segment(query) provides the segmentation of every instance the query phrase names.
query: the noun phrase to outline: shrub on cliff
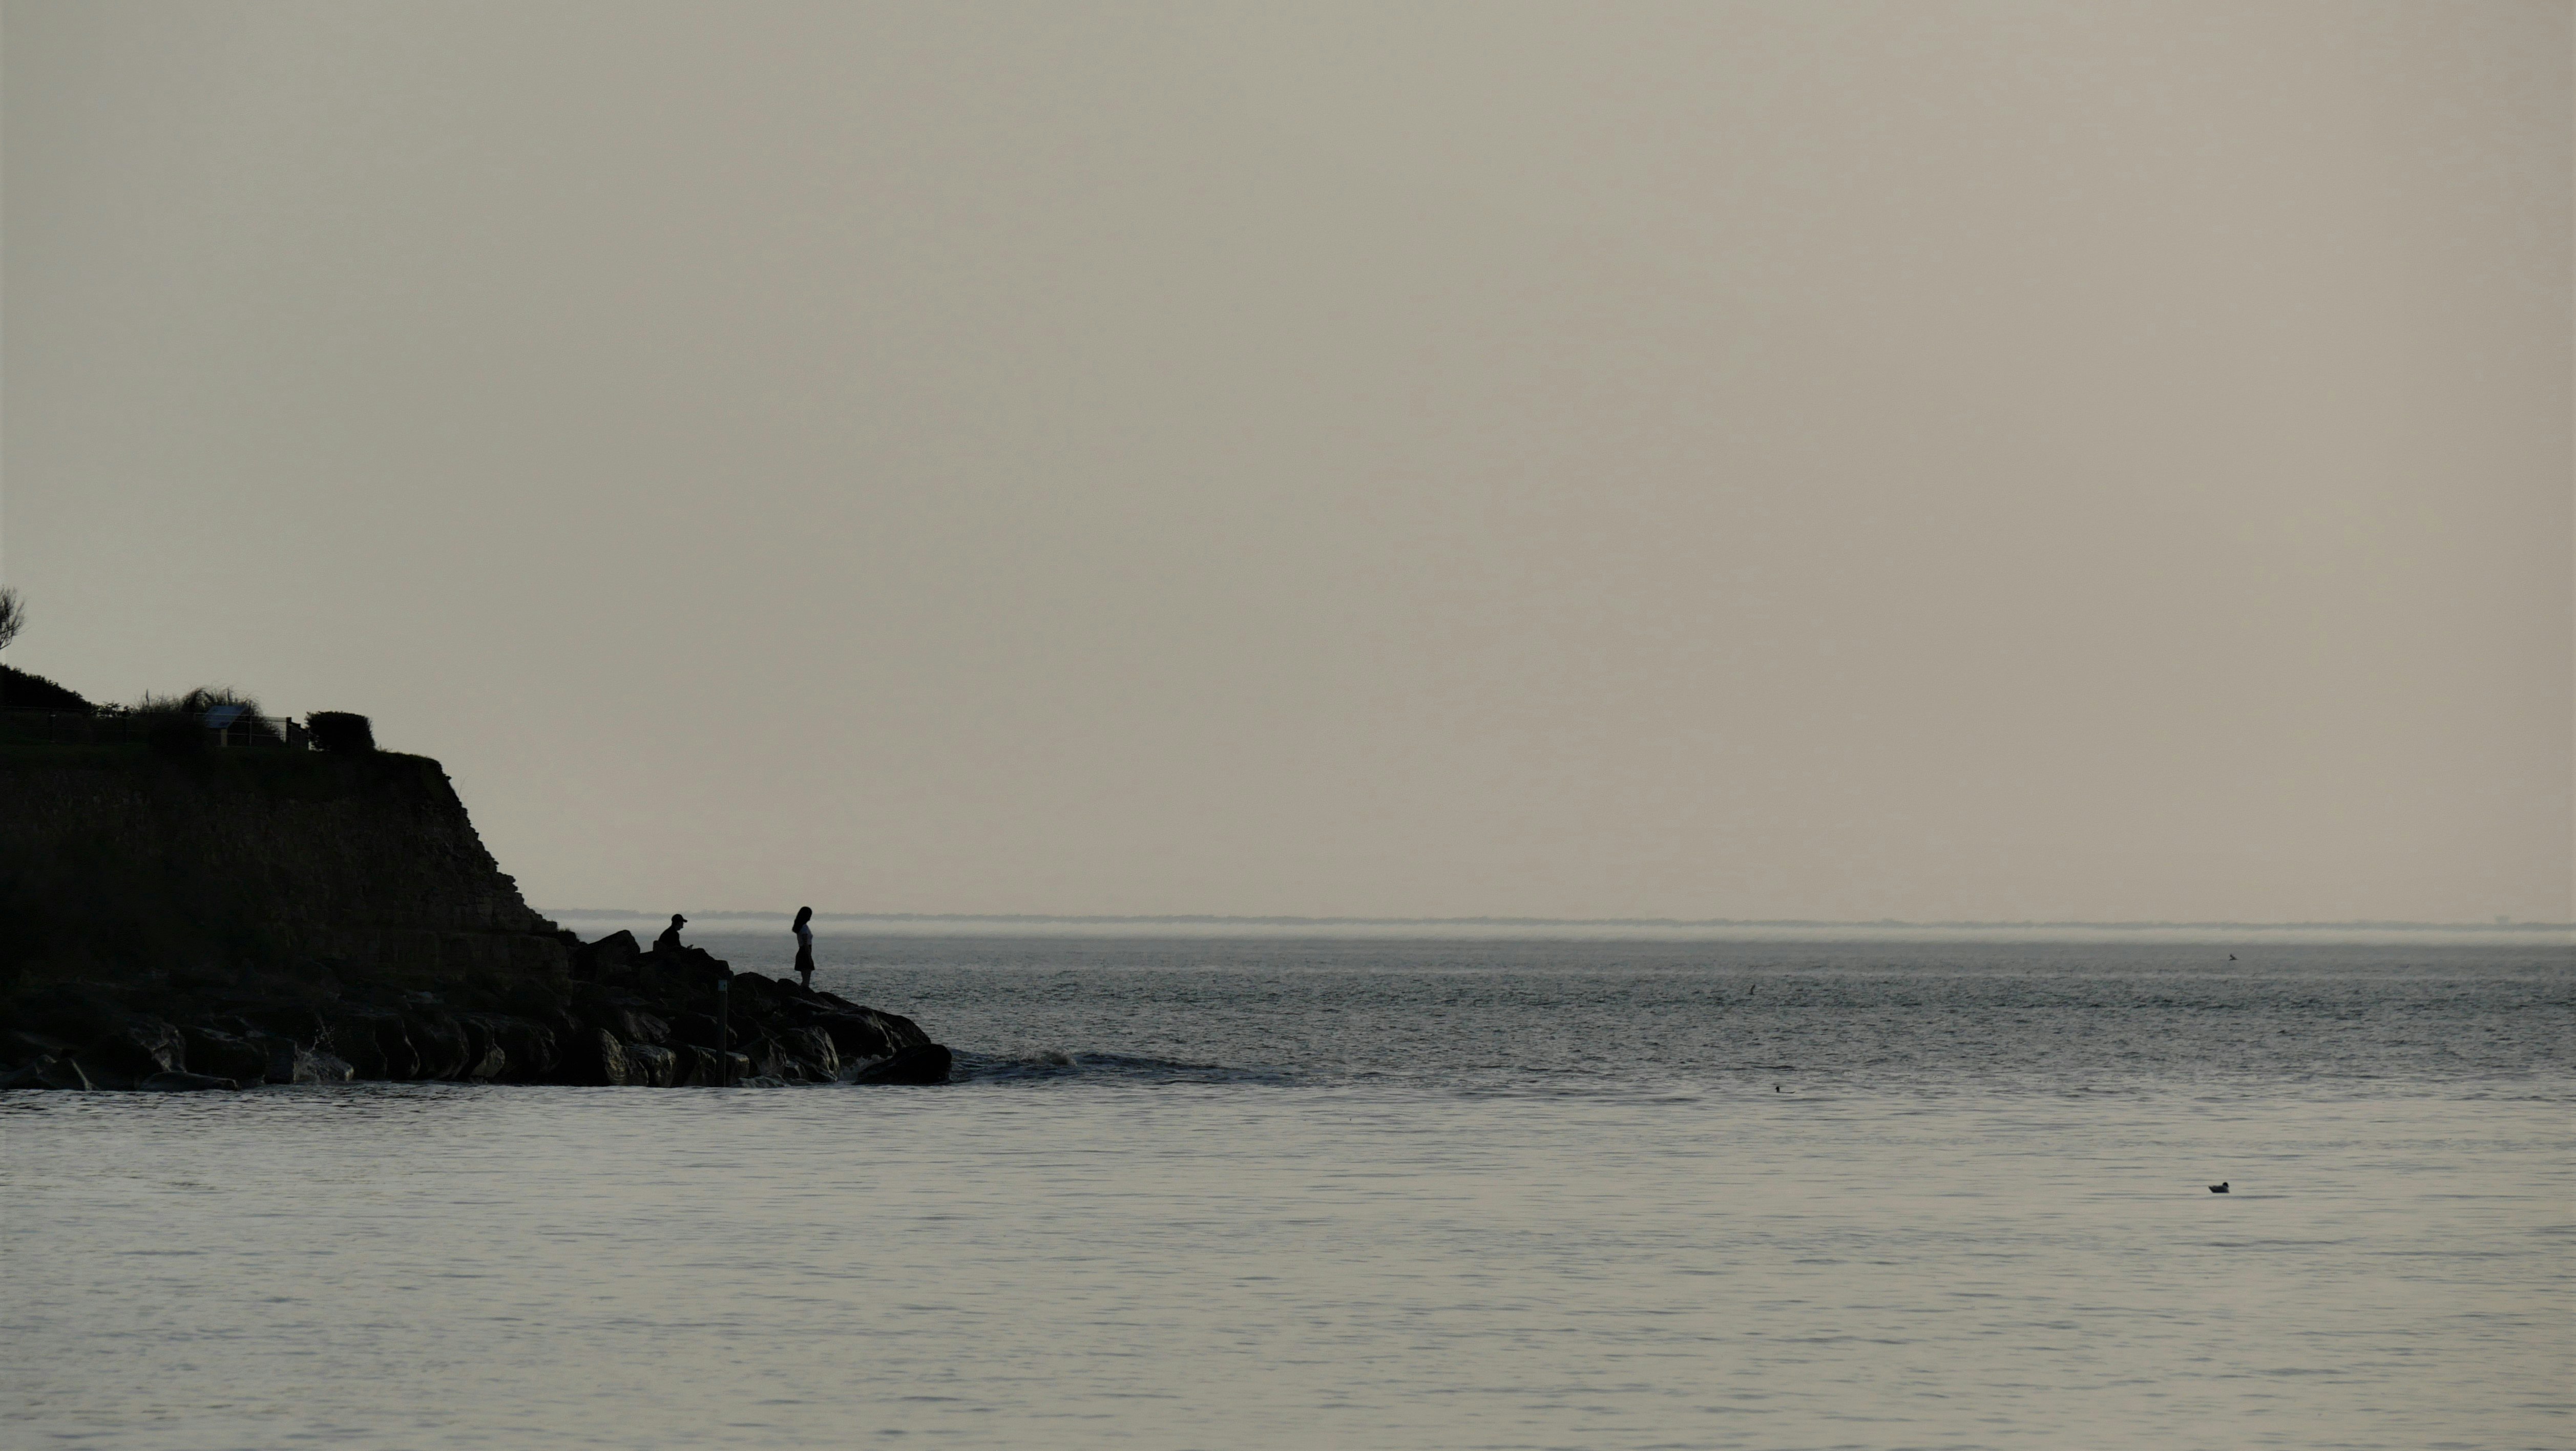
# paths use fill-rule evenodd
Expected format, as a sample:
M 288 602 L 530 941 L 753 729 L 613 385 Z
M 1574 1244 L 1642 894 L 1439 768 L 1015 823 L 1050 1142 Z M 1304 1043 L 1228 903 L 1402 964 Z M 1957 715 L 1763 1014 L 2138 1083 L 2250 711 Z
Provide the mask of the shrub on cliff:
M 333 753 L 365 754 L 375 751 L 370 719 L 366 716 L 347 712 L 325 711 L 308 714 L 306 724 L 320 750 Z
M 167 710 L 200 716 L 223 707 L 237 707 L 244 717 L 263 717 L 264 713 L 258 701 L 229 687 L 201 686 L 175 698 L 146 696 L 137 711 Z
M 144 723 L 146 737 L 158 749 L 182 754 L 203 747 L 210 714 L 229 709 L 232 716 L 228 729 L 234 744 L 286 744 L 284 733 L 265 716 L 256 700 L 227 687 L 199 687 L 177 697 L 147 695 L 127 713 Z
M 5 666 L 0 666 L 0 708 L 45 710 L 88 714 L 96 708 L 77 693 L 46 678 Z

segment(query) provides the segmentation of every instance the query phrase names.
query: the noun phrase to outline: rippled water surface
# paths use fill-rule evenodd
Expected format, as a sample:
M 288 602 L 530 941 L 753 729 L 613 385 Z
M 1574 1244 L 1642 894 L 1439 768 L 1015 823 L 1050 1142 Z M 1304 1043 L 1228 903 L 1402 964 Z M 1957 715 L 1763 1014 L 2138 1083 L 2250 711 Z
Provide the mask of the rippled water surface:
M 1459 1447 L 2561 1446 L 2576 1438 L 2576 1001 L 2567 949 L 2249 948 L 2083 946 L 1069 941 L 824 938 L 824 985 L 913 1016 L 961 1052 L 961 1082 L 940 1089 L 598 1090 L 385 1085 L 202 1096 L 0 1096 L 0 1326 L 8 1444 L 191 1447 L 1034 1445 Z M 706 943 L 745 968 L 783 958 L 768 935 Z

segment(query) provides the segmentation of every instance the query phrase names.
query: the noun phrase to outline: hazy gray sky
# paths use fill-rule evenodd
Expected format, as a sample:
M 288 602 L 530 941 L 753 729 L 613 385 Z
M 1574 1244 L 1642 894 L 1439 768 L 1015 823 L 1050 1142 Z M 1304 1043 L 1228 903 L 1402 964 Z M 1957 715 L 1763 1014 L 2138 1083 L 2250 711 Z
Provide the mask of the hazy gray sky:
M 2571 916 L 2576 738 L 2571 9 L 2566 3 L 1351 5 L 333 4 L 10 3 L 0 35 L 5 344 L 0 560 L 34 616 L 8 660 L 107 699 L 225 681 L 284 711 L 367 711 L 385 743 L 445 760 L 490 845 L 540 904 L 919 911 L 2280 920 Z

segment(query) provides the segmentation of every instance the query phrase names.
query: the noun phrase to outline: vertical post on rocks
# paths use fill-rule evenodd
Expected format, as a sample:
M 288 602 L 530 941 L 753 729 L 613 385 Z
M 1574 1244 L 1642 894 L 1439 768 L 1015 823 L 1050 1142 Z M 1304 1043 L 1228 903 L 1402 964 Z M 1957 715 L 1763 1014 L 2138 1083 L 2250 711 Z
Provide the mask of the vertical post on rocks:
M 717 1049 L 720 1065 L 720 1081 L 722 1086 L 732 1086 L 732 1068 L 729 1041 L 729 1021 L 730 977 L 720 977 L 717 983 L 718 1000 L 716 1017 L 717 1029 Z

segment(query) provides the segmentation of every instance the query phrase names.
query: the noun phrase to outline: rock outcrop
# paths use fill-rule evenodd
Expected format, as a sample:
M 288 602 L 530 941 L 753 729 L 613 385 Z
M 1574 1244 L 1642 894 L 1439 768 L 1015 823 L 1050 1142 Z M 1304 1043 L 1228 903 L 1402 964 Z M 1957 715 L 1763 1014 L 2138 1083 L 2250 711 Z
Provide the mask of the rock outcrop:
M 947 1081 L 951 1055 L 908 1019 L 756 973 L 739 973 L 700 949 L 643 951 L 622 931 L 596 943 L 569 945 L 565 971 L 550 976 L 482 974 L 424 990 L 391 976 L 347 967 L 221 985 L 160 973 L 124 982 L 50 982 L 24 986 L 0 1002 L 0 1088 L 192 1090 L 365 1080 L 490 1082 L 656 1087 L 814 1083 L 923 1084 Z
M 530 909 L 481 843 L 439 763 L 406 755 L 244 749 L 164 756 L 137 744 L 68 746 L 0 740 L 0 1088 L 183 1090 L 372 1080 L 649 1086 L 821 1082 L 928 1083 L 946 1080 L 950 1056 L 907 1019 L 730 966 L 697 949 L 642 951 L 627 932 L 585 945 Z

